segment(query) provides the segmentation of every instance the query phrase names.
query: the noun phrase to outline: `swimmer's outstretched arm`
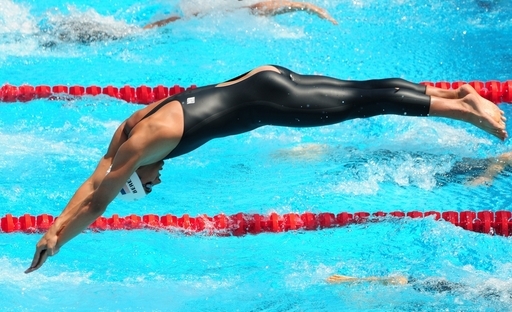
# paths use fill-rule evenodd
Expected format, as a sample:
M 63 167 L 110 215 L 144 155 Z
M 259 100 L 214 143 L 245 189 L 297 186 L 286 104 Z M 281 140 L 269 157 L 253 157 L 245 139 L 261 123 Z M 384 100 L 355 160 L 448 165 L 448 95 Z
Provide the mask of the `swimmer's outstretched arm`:
M 36 245 L 36 250 L 31 265 L 24 273 L 29 273 L 38 269 L 44 264 L 48 257 L 55 255 L 64 244 L 79 234 L 104 213 L 107 207 L 116 196 L 129 178 L 139 167 L 154 163 L 162 159 L 169 153 L 179 140 L 173 133 L 163 130 L 154 135 L 155 128 L 141 126 L 127 138 L 123 132 L 124 122 L 116 131 L 106 154 L 100 161 L 94 173 L 78 189 L 61 214 Z
M 168 18 L 151 23 L 148 24 L 143 27 L 143 29 L 149 29 L 157 27 L 161 27 L 181 19 L 181 17 L 179 16 L 170 16 Z
M 265 15 L 274 15 L 288 13 L 298 11 L 305 11 L 309 13 L 314 14 L 323 19 L 329 20 L 332 24 L 337 25 L 338 23 L 326 10 L 310 3 L 304 2 L 296 2 L 283 0 L 272 1 L 263 1 L 246 7 L 251 9 L 254 14 Z
M 377 277 L 370 277 L 360 278 L 348 276 L 340 275 L 332 275 L 326 279 L 326 282 L 333 284 L 348 283 L 372 282 L 374 282 L 386 285 L 404 285 L 408 283 L 408 279 L 406 277 L 402 276 Z
M 42 266 L 48 257 L 57 254 L 62 245 L 81 232 L 105 211 L 106 207 L 116 195 L 115 190 L 117 186 L 122 187 L 122 178 L 115 176 L 120 175 L 129 177 L 126 165 L 122 170 L 112 171 L 106 175 L 116 153 L 126 138 L 124 139 L 121 126 L 116 132 L 112 140 L 108 151 L 105 156 L 101 159 L 95 171 L 79 188 L 75 193 L 63 211 L 37 244 L 33 260 L 30 267 L 24 273 L 29 273 L 36 270 Z M 123 175 L 120 171 L 126 171 Z
M 491 162 L 483 174 L 469 181 L 468 184 L 473 186 L 485 184 L 490 185 L 497 175 L 501 173 L 507 165 L 512 165 L 512 152 L 508 152 L 503 154 L 496 158 L 490 159 Z
M 315 14 L 321 18 L 325 19 L 336 25 L 339 23 L 333 18 L 330 15 L 326 10 L 310 3 L 306 3 L 280 0 L 276 1 L 271 0 L 269 1 L 264 1 L 245 7 L 250 9 L 253 14 L 268 16 L 269 15 L 275 15 L 288 13 L 298 11 L 305 11 L 312 14 Z M 161 27 L 181 19 L 181 16 L 170 16 L 170 17 L 145 25 L 142 29 L 149 29 L 157 27 Z M 196 16 L 201 13 L 197 12 L 192 15 Z

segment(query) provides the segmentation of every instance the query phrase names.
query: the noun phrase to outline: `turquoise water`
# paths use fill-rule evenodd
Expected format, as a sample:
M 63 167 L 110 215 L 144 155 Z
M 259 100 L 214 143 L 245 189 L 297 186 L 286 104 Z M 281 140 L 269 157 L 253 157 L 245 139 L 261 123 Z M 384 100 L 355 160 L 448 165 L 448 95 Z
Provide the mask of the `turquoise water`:
M 69 243 L 39 271 L 24 276 L 40 234 L 0 234 L 0 299 L 4 311 L 91 311 L 237 311 L 483 311 L 508 310 L 511 302 L 511 239 L 468 232 L 441 221 L 403 219 L 320 231 L 221 237 L 143 230 L 85 233 Z M 511 7 L 507 1 L 317 1 L 339 21 L 338 27 L 301 12 L 269 18 L 253 16 L 224 1 L 81 2 L 0 1 L 0 83 L 64 85 L 203 85 L 229 79 L 260 64 L 280 64 L 298 72 L 324 74 L 350 80 L 396 76 L 414 81 L 509 80 L 512 50 L 507 44 L 512 33 Z M 510 170 L 499 176 L 491 187 L 468 187 L 464 182 L 481 171 L 460 165 L 468 157 L 476 161 L 510 150 L 510 142 L 502 143 L 464 123 L 434 118 L 420 119 L 395 116 L 385 116 L 314 129 L 261 128 L 243 135 L 214 140 L 194 152 L 167 162 L 159 185 L 147 199 L 134 203 L 113 202 L 105 214 L 206 214 L 311 212 L 494 210 L 511 210 Z M 139 106 L 103 97 L 88 97 L 70 100 L 44 100 L 0 105 L 0 215 L 45 214 L 58 215 L 78 186 L 87 178 L 104 152 L 116 127 Z M 385 286 L 372 284 L 330 285 L 324 281 L 331 273 L 359 276 L 403 274 L 421 281 L 437 278 L 469 286 L 452 292 L 424 292 L 408 286 Z M 142 24 L 175 12 L 183 12 L 186 18 L 160 30 L 141 31 Z M 186 15 L 193 7 L 210 7 L 211 12 L 197 17 Z M 510 120 L 512 108 L 502 105 Z M 83 40 L 92 34 L 101 40 Z M 491 287 L 493 295 L 482 295 Z M 225 5 L 234 9 L 226 14 Z

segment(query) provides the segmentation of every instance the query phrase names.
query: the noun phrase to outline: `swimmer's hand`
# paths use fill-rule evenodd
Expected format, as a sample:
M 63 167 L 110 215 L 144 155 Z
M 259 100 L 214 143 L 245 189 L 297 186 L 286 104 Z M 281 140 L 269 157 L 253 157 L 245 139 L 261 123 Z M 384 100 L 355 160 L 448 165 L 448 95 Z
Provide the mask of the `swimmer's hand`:
M 58 236 L 50 229 L 41 239 L 37 244 L 35 253 L 31 265 L 24 273 L 28 274 L 40 268 L 44 264 L 48 257 L 48 256 L 52 256 L 56 255 L 59 251 L 60 247 L 57 246 Z
M 312 11 L 310 12 L 316 13 L 319 17 L 327 20 L 333 24 L 334 25 L 338 25 L 338 22 L 324 9 L 311 4 L 307 4 L 307 10 Z
M 471 186 L 477 186 L 484 185 L 488 186 L 492 185 L 493 179 L 492 177 L 483 176 L 479 176 L 479 177 L 473 179 L 467 182 L 466 185 Z
M 404 285 L 408 283 L 408 279 L 404 276 L 400 276 L 376 277 L 373 276 L 360 278 L 348 276 L 340 275 L 332 275 L 326 279 L 326 282 L 333 284 L 348 283 L 372 282 L 376 282 L 385 285 Z

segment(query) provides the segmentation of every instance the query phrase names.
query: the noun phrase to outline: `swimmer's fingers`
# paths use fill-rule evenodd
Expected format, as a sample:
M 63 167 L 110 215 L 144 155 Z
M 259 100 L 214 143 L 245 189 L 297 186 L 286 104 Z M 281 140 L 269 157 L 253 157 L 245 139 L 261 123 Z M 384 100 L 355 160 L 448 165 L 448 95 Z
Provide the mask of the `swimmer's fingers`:
M 337 19 L 336 21 L 332 16 L 330 16 L 327 12 L 325 18 L 329 21 L 334 25 L 338 25 Z
M 46 247 L 41 248 L 37 247 L 36 250 L 31 266 L 23 273 L 27 274 L 30 273 L 38 269 L 43 265 L 46 260 L 48 256 L 47 250 Z
M 327 11 L 323 10 L 322 10 L 319 12 L 318 13 L 320 16 L 321 17 L 327 20 L 333 24 L 334 25 L 338 25 L 337 19 L 336 21 Z
M 333 275 L 329 277 L 325 280 L 329 283 L 335 284 L 337 283 L 352 282 L 357 280 L 356 278 L 348 276 L 340 275 Z
M 53 256 L 57 254 L 60 249 L 57 245 L 57 239 L 47 239 L 43 237 L 36 246 L 36 250 L 31 265 L 25 272 L 27 274 L 32 272 L 40 268 L 45 262 L 49 256 Z M 47 233 L 45 236 L 49 234 Z

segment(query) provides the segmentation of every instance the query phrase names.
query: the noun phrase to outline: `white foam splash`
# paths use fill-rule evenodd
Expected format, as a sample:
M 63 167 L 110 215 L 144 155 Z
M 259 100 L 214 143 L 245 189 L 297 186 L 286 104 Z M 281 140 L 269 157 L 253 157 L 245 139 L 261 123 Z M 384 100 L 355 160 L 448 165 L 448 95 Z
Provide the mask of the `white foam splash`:
M 214 279 L 209 276 L 203 276 L 199 278 L 195 276 L 184 276 L 180 282 L 184 287 L 188 288 L 192 288 L 198 290 L 209 290 L 228 289 L 234 286 L 236 286 L 239 280 L 230 278 L 231 279 Z
M 0 149 L 2 159 L 6 157 L 17 157 L 39 155 L 45 154 L 62 155 L 70 158 L 77 157 L 87 159 L 91 157 L 99 158 L 102 154 L 99 149 L 93 148 L 77 148 L 76 144 L 71 144 L 68 142 L 56 141 L 48 140 L 40 136 L 25 133 L 21 134 L 8 134 L 0 133 L 0 145 L 5 147 Z
M 10 0 L 0 0 L 0 34 L 12 33 L 23 34 L 32 34 L 38 31 L 35 19 L 31 16 L 29 12 L 29 8 L 24 5 L 15 3 Z
M 46 287 L 50 284 L 67 285 L 78 285 L 86 283 L 91 283 L 90 277 L 91 273 L 66 272 L 51 276 L 47 276 L 40 272 L 36 271 L 28 275 L 22 273 L 26 268 L 15 260 L 4 257 L 0 257 L 0 284 L 5 285 L 11 285 L 19 288 L 23 292 L 29 291 Z
M 84 12 L 79 11 L 74 6 L 68 6 L 69 14 L 65 15 L 61 13 L 51 14 L 47 13 L 47 21 L 49 29 L 47 32 L 55 39 L 65 42 L 71 42 L 88 43 L 96 41 L 115 40 L 143 31 L 137 26 L 128 24 L 124 21 L 117 20 L 112 16 L 102 16 L 93 9 L 89 9 Z
M 285 131 L 281 129 L 277 128 L 268 128 L 263 129 L 257 129 L 250 132 L 246 143 L 250 143 L 254 139 L 266 141 L 275 141 L 281 143 L 279 144 L 286 143 L 300 143 L 304 135 L 302 131 L 290 128 Z
M 333 189 L 333 191 L 344 194 L 361 195 L 373 195 L 377 193 L 380 188 L 379 184 L 385 180 L 383 173 L 370 175 L 368 179 L 360 181 L 346 181 L 338 183 Z
M 32 35 L 38 32 L 37 21 L 29 14 L 29 8 L 23 5 L 15 3 L 9 0 L 0 0 L 0 60 L 1 60 L 10 55 L 22 56 L 29 55 L 38 48 L 37 41 L 33 40 Z
M 188 25 L 184 27 L 189 35 L 192 33 L 201 33 L 201 36 L 216 36 L 220 33 L 233 37 L 242 36 L 246 37 L 249 36 L 253 38 L 264 37 L 296 39 L 305 37 L 303 26 L 289 26 L 278 23 L 275 18 L 257 15 L 253 13 L 246 7 L 259 1 L 254 0 L 248 1 L 237 1 L 217 0 L 212 2 L 204 0 L 195 0 L 193 1 L 181 1 L 179 5 L 182 15 L 185 20 L 194 20 L 194 23 L 187 23 Z
M 245 7 L 261 1 L 259 0 L 246 0 L 242 1 L 224 0 L 189 0 L 185 1 L 180 1 L 179 7 L 185 16 L 189 17 L 194 16 L 198 14 L 209 14 L 222 12 L 231 11 Z

